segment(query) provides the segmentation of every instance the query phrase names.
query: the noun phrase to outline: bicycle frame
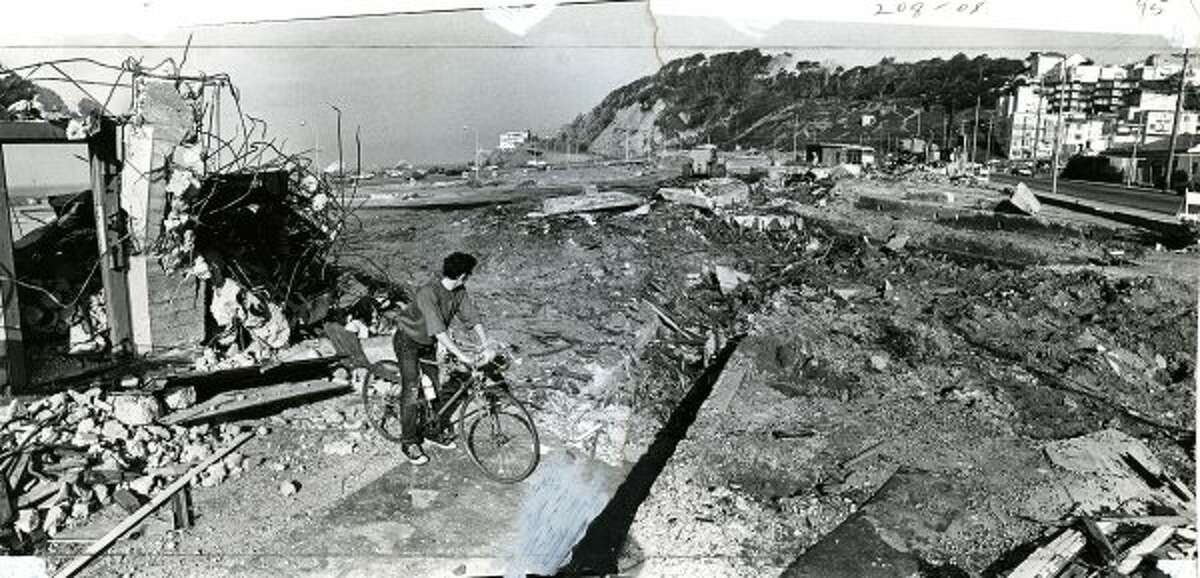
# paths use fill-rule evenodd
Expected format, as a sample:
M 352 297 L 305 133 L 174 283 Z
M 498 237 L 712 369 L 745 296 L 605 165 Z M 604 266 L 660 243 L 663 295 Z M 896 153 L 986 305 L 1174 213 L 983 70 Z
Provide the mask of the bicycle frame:
M 451 408 L 455 408 L 455 402 L 485 388 L 488 384 L 482 370 L 472 369 L 469 375 L 445 402 L 441 403 L 441 407 L 434 411 L 433 405 L 434 401 L 425 397 L 422 389 L 417 389 L 427 405 L 432 417 L 436 418 L 438 423 L 450 423 L 447 414 L 452 413 Z M 436 363 L 428 360 L 420 360 L 421 364 L 436 365 Z M 461 417 L 465 420 L 470 414 L 465 414 Z

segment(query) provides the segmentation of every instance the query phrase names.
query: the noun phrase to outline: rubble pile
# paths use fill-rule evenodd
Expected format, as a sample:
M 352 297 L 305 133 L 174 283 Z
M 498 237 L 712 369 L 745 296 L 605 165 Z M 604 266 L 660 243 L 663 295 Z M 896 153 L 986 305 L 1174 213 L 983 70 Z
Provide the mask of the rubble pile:
M 240 432 L 238 425 L 180 427 L 158 425 L 159 403 L 153 396 L 106 393 L 97 387 L 84 391 L 69 390 L 27 404 L 16 399 L 0 410 L 0 446 L 6 449 L 0 456 L 0 488 L 7 488 L 8 496 L 16 508 L 11 520 L 0 518 L 0 527 L 14 527 L 24 541 L 37 541 L 44 536 L 53 536 L 66 527 L 80 524 L 95 512 L 115 502 L 126 511 L 134 511 L 193 464 L 202 461 Z M 250 467 L 241 453 L 233 452 L 201 473 L 198 479 L 202 487 L 213 487 Z
M 108 345 L 105 332 L 107 320 L 100 280 L 85 264 L 95 261 L 96 237 L 92 196 L 90 190 L 74 194 L 48 197 L 48 202 L 55 212 L 54 220 L 32 231 L 14 243 L 14 257 L 17 270 L 22 272 L 23 282 L 19 290 L 22 326 L 29 338 L 38 343 L 61 336 L 70 334 L 70 348 L 74 352 L 101 350 Z

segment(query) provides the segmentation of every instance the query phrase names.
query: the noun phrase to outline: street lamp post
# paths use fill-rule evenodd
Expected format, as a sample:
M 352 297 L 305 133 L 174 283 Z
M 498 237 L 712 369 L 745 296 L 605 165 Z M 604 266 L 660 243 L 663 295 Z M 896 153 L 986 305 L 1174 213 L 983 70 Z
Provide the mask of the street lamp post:
M 338 175 L 341 180 L 344 176 L 344 165 L 341 132 L 341 126 L 342 112 L 340 108 L 332 104 L 328 104 L 332 109 L 336 111 L 337 121 L 338 153 Z

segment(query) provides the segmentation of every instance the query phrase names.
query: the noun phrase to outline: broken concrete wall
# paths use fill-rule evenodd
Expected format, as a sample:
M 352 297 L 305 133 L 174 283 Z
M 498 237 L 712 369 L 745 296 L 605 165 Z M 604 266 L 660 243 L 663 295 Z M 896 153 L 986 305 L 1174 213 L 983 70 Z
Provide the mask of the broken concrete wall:
M 133 248 L 128 272 L 133 323 L 134 348 L 137 353 L 148 353 L 156 348 L 198 343 L 204 337 L 204 281 L 174 278 L 154 254 L 154 249 L 160 246 L 174 198 L 168 191 L 173 157 L 177 148 L 196 136 L 194 105 L 181 95 L 172 82 L 143 80 L 138 84 L 139 90 L 134 112 L 134 120 L 125 135 L 126 158 L 122 176 L 121 205 L 128 215 Z

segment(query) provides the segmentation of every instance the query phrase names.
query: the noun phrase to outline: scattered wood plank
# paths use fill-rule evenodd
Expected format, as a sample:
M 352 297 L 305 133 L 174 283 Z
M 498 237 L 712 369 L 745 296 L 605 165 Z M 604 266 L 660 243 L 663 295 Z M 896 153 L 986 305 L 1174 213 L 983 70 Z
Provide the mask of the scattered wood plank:
M 1165 544 L 1175 534 L 1175 528 L 1168 526 L 1162 526 L 1157 528 L 1143 540 L 1126 551 L 1125 556 L 1117 566 L 1117 572 L 1122 575 L 1129 575 L 1140 565 L 1145 556 Z
M 1076 530 L 1069 529 L 1062 532 L 1048 543 L 1035 551 L 1028 557 L 1009 574 L 1008 578 L 1051 578 L 1055 576 L 1075 558 L 1083 548 L 1086 543 L 1086 539 L 1082 533 Z
M 665 311 L 659 306 L 648 300 L 643 300 L 659 317 L 668 328 L 682 335 L 688 336 L 692 338 L 699 338 L 695 333 L 682 327 Z
M 17 500 L 17 505 L 18 509 L 23 509 L 28 507 L 35 506 L 50 497 L 58 493 L 59 488 L 59 484 L 43 482 L 32 489 L 21 494 Z
M 548 198 L 543 200 L 542 213 L 547 216 L 573 213 L 630 208 L 640 206 L 644 201 L 641 197 L 618 191 L 609 191 L 569 196 Z
M 1194 525 L 1195 519 L 1190 517 L 1176 515 L 1178 516 L 1108 516 L 1099 518 L 1099 522 L 1105 522 L 1123 524 L 1154 526 L 1165 526 L 1184 527 Z
M 68 578 L 76 574 L 123 535 L 131 530 L 179 491 L 210 466 L 219 461 L 254 436 L 254 432 L 246 432 L 236 438 L 224 448 L 216 452 L 181 476 L 157 494 L 153 499 L 123 521 L 86 549 L 84 553 L 74 559 L 55 574 L 55 578 Z
M 222 393 L 207 401 L 182 411 L 174 413 L 161 420 L 165 425 L 182 425 L 211 419 L 241 411 L 282 402 L 293 402 L 312 397 L 350 390 L 350 384 L 338 384 L 323 380 L 285 384 L 250 390 L 242 390 Z

